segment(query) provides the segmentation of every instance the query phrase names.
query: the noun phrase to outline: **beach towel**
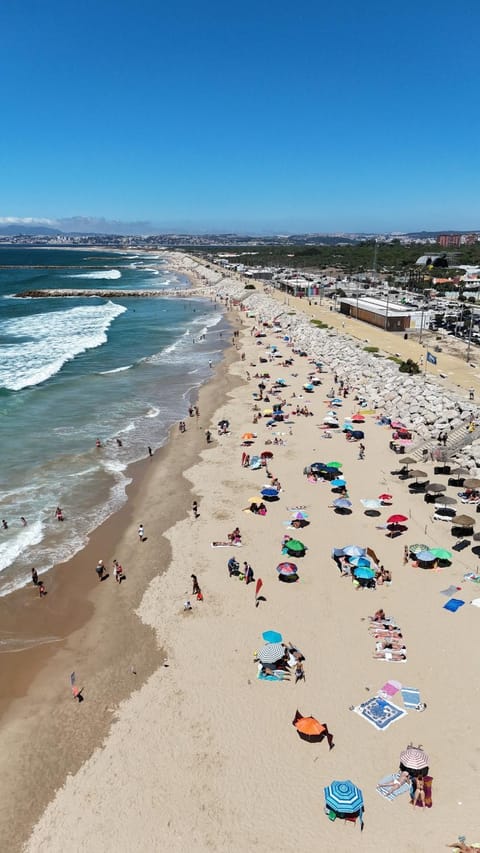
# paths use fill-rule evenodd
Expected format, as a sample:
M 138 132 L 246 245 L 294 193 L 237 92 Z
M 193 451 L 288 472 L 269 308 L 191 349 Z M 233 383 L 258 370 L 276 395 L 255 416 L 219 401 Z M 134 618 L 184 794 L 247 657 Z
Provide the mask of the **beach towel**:
M 380 780 L 376 787 L 377 792 L 386 799 L 392 801 L 401 795 L 410 791 L 410 783 L 406 782 L 393 788 L 388 784 L 398 779 L 401 774 L 401 771 L 397 771 L 396 773 L 385 776 L 384 778 Z
M 457 587 L 454 585 L 450 585 L 447 589 L 443 590 L 440 591 L 440 594 L 444 595 L 448 598 L 450 598 L 456 591 L 457 593 Z
M 452 598 L 442 607 L 445 609 L 453 613 L 454 613 L 461 607 L 465 604 L 465 601 L 458 599 Z
M 382 698 L 386 698 L 394 696 L 401 688 L 401 683 L 397 681 L 393 680 L 388 680 L 383 686 L 380 690 L 379 694 Z
M 370 699 L 354 708 L 355 713 L 362 717 L 371 724 L 381 731 L 385 730 L 392 724 L 406 715 L 406 711 L 392 703 L 378 696 Z
M 402 687 L 401 692 L 403 701 L 405 708 L 410 709 L 416 709 L 421 703 L 420 692 L 415 688 L 406 687 Z
M 278 671 L 276 670 L 274 675 L 269 675 L 262 672 L 261 664 L 258 669 L 257 676 L 258 680 L 275 681 L 283 681 L 285 673 L 282 671 Z
M 428 776 L 423 777 L 425 797 L 425 805 L 427 808 L 431 808 L 433 804 L 432 797 L 432 789 L 433 777 Z M 419 799 L 416 804 L 417 807 L 422 807 L 422 803 Z
M 214 548 L 219 547 L 239 547 L 243 544 L 241 542 L 219 541 L 213 541 L 210 546 Z

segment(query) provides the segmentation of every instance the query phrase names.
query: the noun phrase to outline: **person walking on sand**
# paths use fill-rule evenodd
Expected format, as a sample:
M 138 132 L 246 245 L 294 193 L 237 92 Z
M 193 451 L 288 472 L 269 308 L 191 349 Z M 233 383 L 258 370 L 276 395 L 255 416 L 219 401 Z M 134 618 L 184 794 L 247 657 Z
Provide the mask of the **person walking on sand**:
M 99 581 L 102 581 L 105 576 L 105 566 L 103 560 L 100 559 L 97 564 L 95 570 L 99 579 Z
M 32 573 L 31 571 L 32 578 L 32 582 L 36 587 L 38 584 L 38 574 L 35 568 L 32 568 Z
M 197 577 L 196 575 L 192 573 L 191 575 L 192 585 L 192 595 L 198 595 L 201 591 L 198 581 Z
M 143 542 L 144 540 L 144 525 L 140 523 L 138 529 L 138 537 L 140 542 Z
M 42 581 L 40 581 L 38 585 L 39 593 L 39 597 L 42 598 L 47 595 L 47 592 L 44 585 Z
M 120 584 L 122 580 L 123 576 L 123 571 L 122 567 L 116 559 L 114 559 L 113 562 L 113 571 L 114 577 L 116 582 Z
M 196 519 L 199 517 L 198 506 L 197 502 L 195 499 L 192 503 L 192 512 L 195 519 Z
M 153 456 L 153 452 L 151 446 L 147 446 L 149 447 L 147 448 L 149 457 L 152 458 Z

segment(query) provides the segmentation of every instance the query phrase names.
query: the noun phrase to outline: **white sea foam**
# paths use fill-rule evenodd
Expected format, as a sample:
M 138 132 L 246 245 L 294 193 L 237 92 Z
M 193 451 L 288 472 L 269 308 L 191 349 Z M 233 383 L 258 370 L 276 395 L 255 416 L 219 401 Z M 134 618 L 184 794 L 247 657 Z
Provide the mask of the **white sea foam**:
M 68 278 L 78 279 L 113 280 L 122 278 L 122 273 L 116 269 L 109 270 L 101 270 L 69 275 Z
M 6 343 L 0 346 L 0 386 L 15 391 L 42 383 L 60 371 L 63 365 L 77 355 L 87 350 L 101 346 L 107 341 L 107 330 L 115 318 L 126 311 L 125 307 L 110 302 L 101 305 L 83 306 L 67 310 L 35 315 L 26 318 L 7 321 L 2 328 L 6 339 L 13 339 L 13 343 Z
M 134 364 L 130 364 L 128 365 L 113 369 L 104 371 L 100 371 L 99 375 L 104 375 L 113 374 L 126 371 L 132 368 Z
M 0 543 L 0 572 L 9 566 L 29 547 L 37 544 L 42 540 L 43 530 L 43 522 L 39 518 L 38 520 L 21 529 L 18 533 L 13 533 L 11 527 L 8 532 L 6 540 Z
M 160 409 L 154 406 L 148 410 L 148 411 L 145 416 L 147 418 L 157 418 L 160 413 Z

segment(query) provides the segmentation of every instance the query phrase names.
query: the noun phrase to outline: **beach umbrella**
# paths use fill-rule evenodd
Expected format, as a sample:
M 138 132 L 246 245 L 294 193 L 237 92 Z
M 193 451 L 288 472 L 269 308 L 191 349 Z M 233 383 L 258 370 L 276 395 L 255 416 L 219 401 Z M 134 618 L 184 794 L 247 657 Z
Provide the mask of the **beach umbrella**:
M 337 509 L 350 509 L 352 505 L 352 503 L 349 499 L 343 498 L 339 498 L 333 501 L 333 506 Z
M 409 519 L 405 516 L 400 514 L 394 514 L 387 519 L 387 524 L 401 524 L 408 520 Z
M 425 751 L 420 747 L 415 747 L 411 744 L 408 748 L 400 753 L 400 769 L 408 771 L 414 771 L 413 775 L 417 775 L 418 771 L 427 771 L 429 758 Z
M 347 545 L 342 550 L 345 555 L 352 557 L 362 556 L 366 553 L 366 549 L 356 545 Z
M 364 556 L 358 556 L 356 557 L 352 557 L 348 560 L 353 566 L 358 567 L 369 568 L 371 564 L 368 558 Z
M 409 457 L 405 457 L 402 461 L 402 464 L 407 466 L 415 464 L 418 461 Z
M 345 480 L 341 478 L 337 478 L 331 481 L 331 486 L 336 487 L 342 487 L 346 485 L 346 480 Z
M 435 555 L 429 550 L 425 550 L 417 553 L 416 556 L 417 560 L 421 561 L 422 562 L 432 562 L 436 560 L 437 559 Z
M 250 432 L 246 432 L 246 433 L 242 435 L 242 440 L 247 441 L 252 441 L 255 439 L 255 435 L 254 434 Z
M 334 398 L 332 401 L 332 405 L 340 406 L 343 405 L 343 400 L 340 398 Z
M 262 633 L 262 637 L 266 643 L 281 643 L 283 638 L 279 632 L 272 630 L 268 630 Z
M 456 498 L 446 495 L 439 495 L 436 499 L 436 503 L 446 506 L 446 505 L 450 505 L 450 506 L 455 504 L 458 502 Z
M 451 471 L 451 474 L 457 476 L 464 476 L 468 474 L 469 473 L 469 469 L 462 467 L 457 467 Z
M 360 501 L 364 508 L 368 510 L 372 510 L 379 509 L 382 504 L 381 500 L 377 499 L 361 499 Z
M 353 569 L 353 573 L 356 578 L 359 579 L 369 580 L 375 577 L 375 571 L 373 568 L 365 566 L 359 566 Z
M 229 425 L 229 421 L 227 419 L 223 419 L 218 422 L 218 426 L 228 428 Z
M 285 379 L 281 378 L 280 378 L 276 380 L 275 379 L 276 384 L 284 386 L 287 384 Z
M 342 428 L 344 432 L 349 431 L 349 432 L 353 432 L 354 430 L 354 428 L 352 424 L 350 423 L 344 423 L 343 428 Z
M 326 805 L 334 811 L 343 814 L 353 814 L 362 811 L 364 803 L 361 790 L 349 780 L 343 781 L 332 781 L 330 785 L 324 788 L 324 792 Z
M 321 471 L 319 470 L 324 470 L 328 467 L 326 463 L 319 461 L 311 463 L 310 467 L 312 470 L 316 470 Z
M 403 429 L 405 428 L 405 424 L 403 422 L 396 420 L 392 420 L 390 423 L 391 428 L 394 429 Z
M 298 571 L 297 567 L 294 563 L 290 562 L 281 562 L 277 567 L 276 571 L 280 574 L 287 576 L 292 575 L 296 575 Z
M 422 471 L 418 470 L 415 470 L 409 473 L 412 478 L 419 479 L 423 479 L 428 477 L 428 474 Z
M 333 737 L 330 733 L 326 724 L 320 722 L 315 718 L 311 716 L 305 717 L 297 710 L 292 723 L 297 730 L 301 738 L 309 742 L 319 742 L 326 736 L 331 750 L 334 746 L 333 741 Z
M 415 554 L 415 555 L 419 553 L 420 552 L 428 551 L 428 546 L 424 544 L 414 544 L 410 546 L 409 547 L 409 552 Z
M 308 392 L 313 392 L 314 388 L 314 386 L 310 383 L 305 383 L 303 386 L 304 390 Z
M 299 511 L 293 515 L 293 520 L 303 520 L 308 519 L 308 515 L 309 514 L 304 511 Z
M 267 416 L 271 416 L 273 414 L 273 410 L 270 408 L 268 408 L 263 410 L 263 415 Z
M 353 423 L 364 423 L 365 419 L 366 418 L 362 415 L 358 413 L 354 415 L 353 416 L 351 419 Z
M 284 546 L 289 554 L 297 556 L 303 556 L 306 550 L 306 546 L 298 540 L 292 539 L 286 541 L 285 546 Z
M 392 499 L 392 495 L 385 493 L 384 493 L 380 495 L 378 499 L 383 503 L 389 503 Z
M 476 478 L 469 478 L 464 481 L 464 487 L 472 489 L 476 489 L 480 488 L 480 479 Z
M 436 559 L 450 561 L 452 560 L 452 552 L 444 548 L 433 548 L 429 550 L 434 556 L 435 554 Z
M 274 500 L 278 498 L 279 496 L 278 490 L 274 488 L 266 487 L 261 490 L 261 495 L 264 499 L 269 500 Z
M 452 519 L 452 523 L 454 526 L 468 528 L 475 526 L 475 519 L 469 516 L 465 515 L 460 515 L 456 516 Z
M 250 503 L 257 503 L 261 502 L 261 496 L 257 495 L 249 498 L 248 501 Z
M 327 416 L 323 418 L 323 423 L 329 426 L 336 427 L 340 426 L 339 425 L 337 420 L 331 416 Z
M 440 493 L 446 491 L 446 486 L 442 484 L 433 483 L 429 483 L 426 489 L 427 492 L 436 493 Z
M 351 432 L 351 436 L 357 440 L 363 439 L 365 436 L 363 431 L 359 430 L 352 430 Z
M 265 450 L 261 452 L 261 458 L 267 459 L 268 458 L 273 458 L 273 452 L 268 450 Z
M 334 468 L 338 469 L 342 468 L 342 463 L 337 461 L 331 461 L 333 462 L 328 462 L 327 465 L 328 468 Z
M 282 644 L 278 642 L 273 643 L 267 643 L 258 653 L 258 660 L 264 664 L 273 664 L 281 660 L 285 654 L 285 650 Z

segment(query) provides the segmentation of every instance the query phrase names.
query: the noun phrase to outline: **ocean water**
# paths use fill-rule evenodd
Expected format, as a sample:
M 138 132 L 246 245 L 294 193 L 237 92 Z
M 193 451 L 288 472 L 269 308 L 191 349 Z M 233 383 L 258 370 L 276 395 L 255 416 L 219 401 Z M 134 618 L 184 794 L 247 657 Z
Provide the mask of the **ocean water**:
M 230 337 L 228 324 L 220 309 L 207 299 L 124 297 L 121 291 L 184 288 L 188 282 L 167 267 L 162 256 L 67 250 L 0 248 L 0 520 L 7 520 L 8 530 L 0 529 L 0 596 L 28 582 L 34 565 L 40 573 L 72 555 L 87 542 L 88 533 L 125 502 L 126 465 L 146 456 L 149 444 L 154 450 L 164 443 L 170 425 L 188 416 L 188 405 L 195 400 L 199 386 L 211 376 L 210 364 L 219 361 Z M 115 298 L 92 297 L 16 299 L 15 294 L 25 290 L 82 288 L 115 290 Z M 65 522 L 58 522 L 54 516 L 57 504 L 64 510 Z M 99 451 L 95 446 L 97 437 L 103 445 Z

